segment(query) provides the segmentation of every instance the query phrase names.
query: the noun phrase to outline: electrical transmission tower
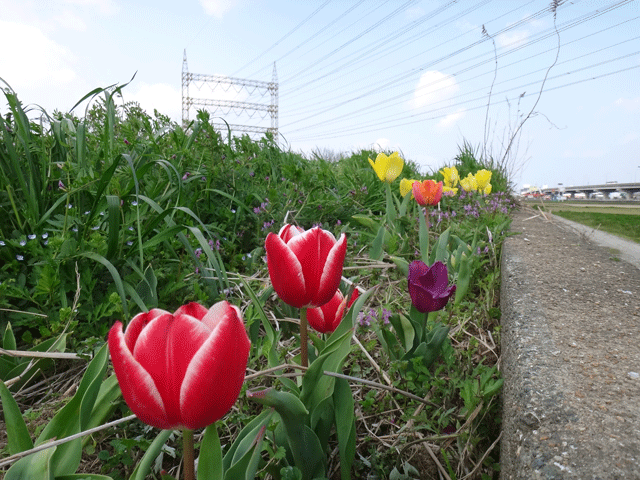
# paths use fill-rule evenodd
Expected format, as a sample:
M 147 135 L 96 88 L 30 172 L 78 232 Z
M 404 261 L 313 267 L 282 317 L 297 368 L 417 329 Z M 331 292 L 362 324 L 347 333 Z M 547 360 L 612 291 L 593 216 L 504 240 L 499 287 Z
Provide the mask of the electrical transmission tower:
M 192 107 L 206 107 L 207 111 L 212 115 L 219 112 L 226 116 L 233 114 L 251 125 L 228 122 L 228 126 L 232 132 L 239 132 L 263 134 L 270 131 L 277 139 L 278 131 L 278 88 L 276 67 L 274 62 L 272 81 L 268 82 L 227 77 L 223 75 L 212 75 L 189 73 L 185 49 L 183 58 L 182 75 L 182 120 L 183 128 L 186 128 L 189 122 L 189 113 Z M 258 96 L 262 99 L 269 95 L 271 103 L 257 103 L 246 101 L 242 101 L 221 99 L 222 92 L 229 92 L 232 88 L 238 96 L 242 94 L 247 99 Z M 218 94 L 218 98 L 194 98 L 189 95 L 189 85 L 195 86 L 199 91 L 206 85 L 214 96 Z M 217 130 L 227 132 L 227 123 L 211 123 Z M 271 122 L 270 128 L 259 124 L 269 115 Z

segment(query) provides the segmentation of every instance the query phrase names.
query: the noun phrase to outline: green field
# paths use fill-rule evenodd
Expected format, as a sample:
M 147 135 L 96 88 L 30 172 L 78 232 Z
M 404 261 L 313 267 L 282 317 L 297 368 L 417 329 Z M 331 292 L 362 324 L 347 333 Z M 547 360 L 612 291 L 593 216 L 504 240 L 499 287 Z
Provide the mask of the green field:
M 545 210 L 562 217 L 627 239 L 640 243 L 640 206 L 625 204 L 614 205 L 582 204 L 571 203 L 545 202 L 527 202 L 530 206 L 539 205 Z

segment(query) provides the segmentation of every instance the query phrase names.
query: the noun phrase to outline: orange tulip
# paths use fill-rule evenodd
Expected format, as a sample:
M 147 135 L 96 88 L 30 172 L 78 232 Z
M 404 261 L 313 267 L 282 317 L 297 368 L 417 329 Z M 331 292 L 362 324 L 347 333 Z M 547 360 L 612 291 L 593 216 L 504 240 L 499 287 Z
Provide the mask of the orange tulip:
M 442 181 L 436 183 L 434 180 L 429 179 L 421 182 L 417 181 L 413 183 L 412 188 L 414 196 L 419 205 L 426 206 L 436 206 L 442 197 L 443 189 L 443 185 Z

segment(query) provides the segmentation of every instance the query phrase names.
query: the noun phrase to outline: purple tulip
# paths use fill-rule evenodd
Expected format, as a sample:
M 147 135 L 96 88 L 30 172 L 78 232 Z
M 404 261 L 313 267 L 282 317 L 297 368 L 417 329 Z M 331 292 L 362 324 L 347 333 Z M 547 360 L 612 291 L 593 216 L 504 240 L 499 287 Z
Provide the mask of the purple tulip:
M 440 261 L 435 262 L 430 268 L 422 261 L 416 260 L 411 263 L 409 267 L 408 284 L 409 293 L 413 304 L 419 312 L 423 313 L 441 310 L 447 303 L 451 296 L 455 293 L 456 287 L 455 285 L 448 286 L 448 274 L 446 266 Z

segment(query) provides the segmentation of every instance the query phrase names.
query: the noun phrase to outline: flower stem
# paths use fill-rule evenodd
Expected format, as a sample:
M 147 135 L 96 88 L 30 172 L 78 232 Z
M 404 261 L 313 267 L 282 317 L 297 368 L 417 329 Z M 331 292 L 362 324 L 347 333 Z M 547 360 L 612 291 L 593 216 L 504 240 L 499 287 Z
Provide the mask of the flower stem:
M 429 265 L 429 221 L 428 216 L 425 210 L 421 206 L 419 209 L 420 218 L 419 233 L 419 239 L 421 258 L 425 264 Z
M 195 480 L 194 463 L 194 439 L 193 430 L 185 429 L 183 431 L 183 444 L 184 476 L 184 480 Z
M 307 307 L 300 308 L 300 332 L 301 354 L 301 364 L 304 368 L 308 366 L 308 350 L 307 327 Z

